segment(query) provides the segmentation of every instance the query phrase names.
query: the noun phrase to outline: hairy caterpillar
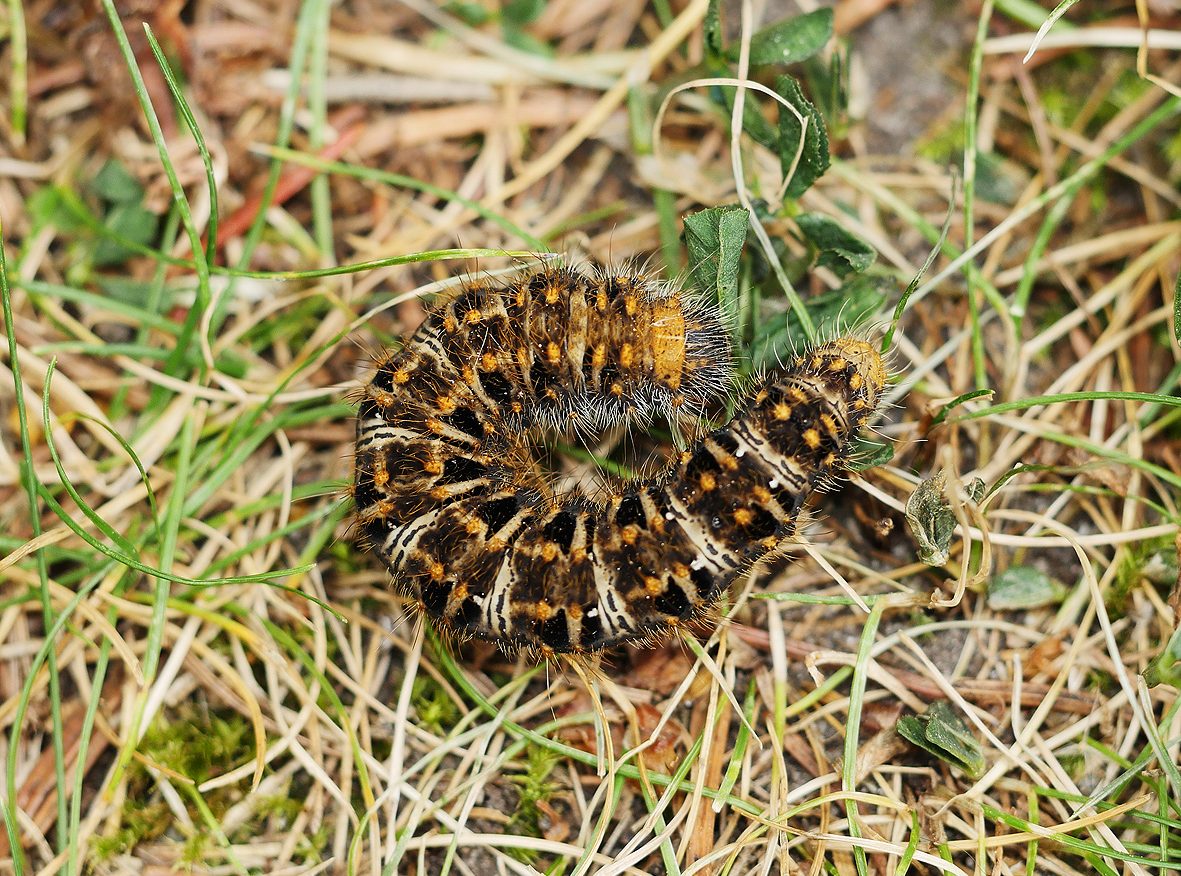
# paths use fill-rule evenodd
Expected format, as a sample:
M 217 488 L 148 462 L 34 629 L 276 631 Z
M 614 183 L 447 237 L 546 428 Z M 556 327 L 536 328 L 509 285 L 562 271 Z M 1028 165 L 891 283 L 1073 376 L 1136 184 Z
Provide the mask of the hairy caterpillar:
M 398 593 L 416 602 L 443 632 L 492 640 L 507 650 L 529 648 L 546 655 L 593 652 L 617 644 L 651 639 L 704 616 L 734 579 L 783 546 L 794 534 L 802 505 L 818 483 L 843 470 L 852 438 L 874 409 L 886 379 L 885 366 L 870 344 L 847 337 L 824 343 L 748 386 L 730 423 L 703 431 L 655 477 L 626 482 L 601 502 L 577 495 L 553 495 L 537 472 L 525 434 L 536 426 L 600 428 L 635 418 L 700 416 L 711 397 L 730 388 L 732 369 L 729 337 L 717 313 L 688 294 L 634 274 L 544 267 L 503 286 L 476 282 L 434 310 L 401 350 L 379 360 L 359 409 L 353 490 L 362 537 L 389 567 Z

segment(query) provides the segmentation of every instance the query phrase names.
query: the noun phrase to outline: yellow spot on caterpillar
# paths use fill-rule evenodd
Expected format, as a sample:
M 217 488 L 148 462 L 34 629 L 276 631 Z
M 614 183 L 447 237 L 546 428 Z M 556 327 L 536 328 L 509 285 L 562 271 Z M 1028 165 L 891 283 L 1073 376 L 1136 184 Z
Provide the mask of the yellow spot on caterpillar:
M 546 354 L 547 360 L 550 364 L 555 366 L 559 364 L 561 357 L 561 350 L 557 343 L 550 341 L 547 345 Z
M 430 492 L 430 497 L 434 500 L 440 502 L 448 498 L 448 489 L 444 486 L 440 486 L 433 488 Z
M 754 521 L 754 514 L 748 509 L 744 508 L 740 508 L 734 511 L 734 519 L 737 524 L 744 527 L 748 526 Z
M 836 454 L 834 452 L 830 452 L 821 463 L 821 467 L 831 467 L 835 465 L 837 460 Z
M 444 328 L 447 334 L 454 334 L 458 329 L 458 324 L 454 317 L 448 312 L 444 317 Z
M 425 421 L 425 425 L 429 431 L 437 435 L 442 435 L 446 430 L 446 426 L 439 419 L 431 417 Z
M 790 405 L 780 402 L 775 405 L 773 409 L 773 415 L 776 420 L 783 421 L 790 419 L 793 409 Z
M 454 412 L 457 406 L 455 401 L 450 395 L 441 395 L 436 398 L 436 405 L 439 411 L 444 414 L 450 414 Z
M 469 386 L 474 386 L 476 379 L 475 371 L 470 366 L 465 364 L 462 369 L 462 377 L 465 383 Z
M 442 563 L 436 561 L 432 561 L 429 567 L 429 574 L 432 580 L 437 581 L 442 580 L 445 574 L 445 569 Z
M 835 419 L 829 414 L 823 413 L 818 417 L 821 423 L 830 436 L 834 438 L 838 437 L 838 429 Z
M 623 343 L 620 348 L 619 361 L 620 367 L 627 369 L 632 369 L 634 362 L 634 349 L 631 343 Z
M 711 473 L 707 472 L 703 472 L 700 477 L 699 482 L 701 489 L 707 492 L 711 491 L 716 488 L 717 484 L 715 476 Z
M 760 504 L 764 504 L 770 501 L 771 497 L 771 493 L 767 488 L 760 485 L 757 485 L 751 489 L 751 495 L 754 500 Z
M 821 437 L 819 433 L 814 427 L 805 431 L 802 436 L 805 443 L 810 449 L 817 449 L 821 443 Z
M 395 371 L 393 375 L 393 382 L 396 384 L 404 384 L 408 382 L 410 378 L 409 370 L 404 367 Z
M 424 465 L 424 470 L 427 474 L 434 475 L 442 474 L 445 466 L 440 462 L 434 459 L 429 459 Z
M 616 382 L 610 386 L 609 391 L 611 394 L 617 397 L 622 397 L 623 393 L 623 388 L 621 384 Z
M 803 391 L 797 387 L 793 386 L 786 387 L 786 393 L 791 400 L 797 404 L 804 403 L 808 400 L 808 395 Z
M 650 337 L 650 342 L 654 364 L 654 378 L 675 391 L 680 386 L 685 354 L 686 332 L 687 328 L 680 300 L 673 295 L 654 304 L 652 311 L 653 330 Z
M 644 581 L 645 589 L 650 596 L 657 596 L 664 592 L 664 587 L 660 579 L 654 576 L 645 576 Z
M 498 364 L 495 354 L 486 351 L 481 357 L 480 362 L 481 369 L 486 372 L 492 372 L 497 370 Z
M 485 525 L 481 519 L 477 517 L 471 517 L 467 522 L 465 526 L 466 532 L 471 535 L 477 535 L 484 529 Z
M 479 310 L 472 308 L 467 311 L 464 315 L 464 321 L 469 325 L 474 325 L 480 322 L 481 318 L 481 314 Z
M 543 600 L 535 604 L 534 609 L 534 613 L 536 618 L 541 621 L 545 621 L 553 614 L 553 610 L 547 601 Z
M 375 467 L 373 474 L 373 482 L 376 487 L 381 488 L 389 481 L 389 475 L 383 463 L 378 463 Z
M 638 297 L 634 294 L 629 294 L 623 295 L 624 312 L 630 317 L 635 316 L 638 308 Z
M 856 391 L 860 389 L 863 383 L 863 379 L 859 372 L 853 372 L 855 373 L 848 378 L 848 385 L 851 390 Z
M 635 524 L 626 524 L 621 530 L 620 535 L 621 539 L 625 544 L 632 545 L 636 542 L 639 534 L 639 527 Z
M 727 455 L 723 455 L 718 461 L 721 467 L 726 470 L 732 472 L 737 470 L 739 466 L 737 460 L 733 456 Z
M 828 370 L 834 372 L 839 372 L 844 371 L 848 364 L 847 360 L 838 356 L 829 361 Z
M 547 287 L 545 294 L 545 303 L 551 305 L 556 303 L 560 297 L 561 289 L 557 286 L 552 284 Z
M 821 371 L 823 364 L 823 359 L 820 355 L 815 355 L 811 361 L 811 368 L 815 371 Z
M 548 542 L 541 548 L 541 557 L 543 561 L 548 563 L 552 562 L 557 558 L 559 551 L 558 545 L 552 542 Z
M 524 347 L 519 347 L 516 352 L 516 356 L 518 364 L 523 370 L 527 370 L 529 368 L 530 360 L 528 349 Z
M 682 579 L 687 579 L 690 574 L 690 569 L 682 563 L 678 562 L 673 562 L 670 567 L 670 571 L 675 578 Z
M 606 351 L 605 346 L 599 345 L 594 348 L 592 356 L 592 366 L 596 368 L 602 368 L 606 363 Z

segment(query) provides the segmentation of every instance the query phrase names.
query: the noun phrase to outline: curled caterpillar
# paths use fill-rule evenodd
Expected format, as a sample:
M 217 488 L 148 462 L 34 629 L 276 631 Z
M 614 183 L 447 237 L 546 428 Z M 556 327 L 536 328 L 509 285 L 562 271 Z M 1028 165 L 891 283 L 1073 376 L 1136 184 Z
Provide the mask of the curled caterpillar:
M 505 285 L 475 282 L 433 311 L 401 350 L 380 359 L 359 407 L 353 493 L 362 537 L 391 571 L 396 592 L 417 603 L 442 632 L 491 640 L 507 650 L 531 649 L 543 655 L 592 652 L 623 643 L 647 641 L 706 616 L 730 583 L 794 536 L 802 506 L 817 484 L 843 471 L 853 437 L 875 408 L 887 376 L 882 360 L 869 343 L 845 337 L 822 344 L 748 386 L 730 422 L 702 432 L 656 476 L 627 482 L 604 500 L 552 493 L 537 472 L 526 434 L 535 427 L 602 427 L 660 414 L 670 419 L 699 416 L 732 382 L 729 337 L 716 310 L 681 291 L 634 274 L 544 267 Z

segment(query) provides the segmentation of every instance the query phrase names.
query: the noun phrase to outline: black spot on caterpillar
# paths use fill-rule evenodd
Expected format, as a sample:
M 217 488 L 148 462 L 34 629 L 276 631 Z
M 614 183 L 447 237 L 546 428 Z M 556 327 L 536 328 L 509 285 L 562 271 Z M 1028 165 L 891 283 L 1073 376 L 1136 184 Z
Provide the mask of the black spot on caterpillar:
M 544 655 L 588 653 L 623 643 L 647 641 L 704 617 L 731 583 L 794 536 L 801 508 L 815 487 L 845 469 L 852 439 L 873 412 L 887 376 L 880 355 L 865 341 L 845 337 L 823 343 L 748 385 L 730 422 L 701 433 L 656 476 L 624 483 L 604 500 L 553 494 L 536 471 L 525 434 L 536 427 L 593 429 L 660 415 L 673 419 L 700 416 L 712 399 L 731 390 L 732 363 L 728 334 L 717 312 L 691 295 L 637 274 L 544 267 L 504 285 L 476 282 L 432 311 L 402 349 L 379 360 L 359 406 L 353 494 L 362 537 L 389 568 L 397 592 L 416 603 L 444 633 L 489 639 L 507 650 L 532 649 Z

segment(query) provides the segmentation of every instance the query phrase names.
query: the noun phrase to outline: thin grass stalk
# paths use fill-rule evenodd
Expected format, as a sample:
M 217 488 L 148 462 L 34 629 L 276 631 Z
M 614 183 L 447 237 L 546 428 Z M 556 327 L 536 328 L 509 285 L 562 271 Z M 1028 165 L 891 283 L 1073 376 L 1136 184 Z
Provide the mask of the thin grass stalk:
M 11 69 L 8 90 L 11 124 L 16 146 L 23 146 L 26 140 L 28 116 L 28 38 L 22 0 L 8 0 L 8 39 L 11 55 Z
M 842 760 L 842 791 L 849 793 L 855 792 L 857 783 L 857 759 L 860 727 L 872 648 L 884 612 L 891 600 L 883 599 L 874 603 L 862 630 L 856 660 L 853 667 L 849 696 L 848 714 Z M 856 801 L 851 799 L 845 803 L 850 837 L 857 838 L 862 836 L 860 817 Z M 854 861 L 859 873 L 868 874 L 868 865 L 864 849 L 859 845 L 854 845 Z
M 963 196 L 964 246 L 969 249 L 973 241 L 975 224 L 974 216 L 978 151 L 977 135 L 980 86 L 984 42 L 987 37 L 993 9 L 993 0 L 984 0 L 981 6 L 976 33 L 970 60 L 964 123 L 964 163 Z M 976 282 L 976 270 L 971 270 L 967 277 L 967 300 L 971 331 L 973 371 L 977 390 L 987 389 L 988 379 L 980 314 L 980 302 Z M 983 443 L 987 444 L 986 435 L 982 435 Z
M 101 0 L 133 85 L 142 112 L 154 142 L 188 238 L 193 258 L 193 267 L 197 277 L 196 301 L 189 311 L 182 328 L 177 348 L 166 367 L 166 373 L 179 376 L 184 366 L 184 357 L 197 331 L 201 315 L 210 303 L 209 268 L 200 239 L 200 233 L 196 226 L 167 145 L 161 126 L 113 0 Z M 203 366 L 199 369 L 202 379 L 204 375 Z
M 313 122 L 309 130 L 309 144 L 313 152 L 317 152 L 326 145 L 327 107 L 325 93 L 331 4 L 322 0 L 309 4 L 315 7 L 318 21 L 313 33 L 309 66 L 308 103 Z M 312 206 L 313 236 L 325 264 L 335 263 L 331 192 L 328 178 L 320 174 L 309 183 Z
M 25 491 L 30 525 L 33 538 L 41 536 L 40 514 L 37 498 L 40 487 L 35 474 L 25 405 L 24 386 L 19 359 L 20 349 L 16 339 L 14 319 L 4 243 L 4 228 L 0 221 L 0 297 L 8 345 L 9 367 L 13 376 L 15 400 L 21 447 L 20 471 L 22 487 Z M 24 856 L 18 827 L 16 778 L 17 756 L 21 749 L 22 711 L 20 720 L 14 720 L 8 744 L 6 800 L 3 812 L 16 876 L 24 876 Z M 64 746 L 60 688 L 55 643 L 51 637 L 48 643 L 49 691 L 55 776 L 58 788 L 65 788 Z M 38 551 L 36 557 L 39 597 L 46 630 L 60 628 L 50 600 L 47 562 L 43 551 Z M 59 795 L 57 829 L 60 852 L 68 840 L 67 811 L 64 795 Z

